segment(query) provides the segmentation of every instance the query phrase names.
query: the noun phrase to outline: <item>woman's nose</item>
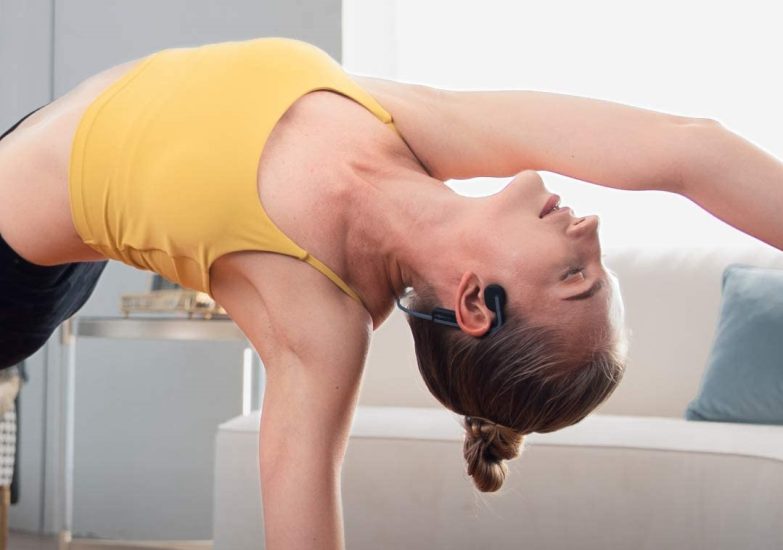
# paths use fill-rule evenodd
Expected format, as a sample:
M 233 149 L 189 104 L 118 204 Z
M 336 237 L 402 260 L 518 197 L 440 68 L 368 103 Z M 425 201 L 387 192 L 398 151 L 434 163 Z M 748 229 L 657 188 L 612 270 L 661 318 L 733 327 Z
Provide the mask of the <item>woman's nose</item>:
M 543 179 L 539 173 L 534 170 L 529 169 L 519 172 L 515 177 L 523 181 L 528 185 L 532 186 L 539 190 L 546 190 Z

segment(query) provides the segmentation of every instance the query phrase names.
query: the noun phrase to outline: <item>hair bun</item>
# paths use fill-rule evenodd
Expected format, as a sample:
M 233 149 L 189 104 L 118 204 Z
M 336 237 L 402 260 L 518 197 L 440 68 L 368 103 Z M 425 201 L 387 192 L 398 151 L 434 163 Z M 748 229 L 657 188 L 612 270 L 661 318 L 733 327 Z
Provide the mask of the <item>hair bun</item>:
M 525 437 L 512 429 L 484 418 L 473 416 L 465 416 L 465 423 L 466 433 L 463 450 L 468 469 L 467 473 L 472 477 L 477 488 L 483 492 L 493 492 L 498 490 L 502 485 L 508 473 L 508 469 L 504 461 L 519 456 L 521 443 Z

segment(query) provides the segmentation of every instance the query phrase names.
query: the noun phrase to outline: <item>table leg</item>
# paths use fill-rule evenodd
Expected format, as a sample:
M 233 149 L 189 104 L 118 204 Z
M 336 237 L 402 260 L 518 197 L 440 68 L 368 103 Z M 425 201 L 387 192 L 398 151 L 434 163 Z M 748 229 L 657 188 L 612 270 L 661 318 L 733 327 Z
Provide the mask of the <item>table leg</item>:
M 60 459 L 59 463 L 60 479 L 60 489 L 62 493 L 61 528 L 58 544 L 59 550 L 67 550 L 70 546 L 73 523 L 73 483 L 74 461 L 74 417 L 76 341 L 76 335 L 78 319 L 70 318 L 64 322 L 61 328 L 62 332 L 62 343 L 66 357 L 65 366 L 61 381 L 61 413 L 60 436 Z
M 10 504 L 10 486 L 0 486 L 0 550 L 6 550 L 8 541 L 8 515 Z

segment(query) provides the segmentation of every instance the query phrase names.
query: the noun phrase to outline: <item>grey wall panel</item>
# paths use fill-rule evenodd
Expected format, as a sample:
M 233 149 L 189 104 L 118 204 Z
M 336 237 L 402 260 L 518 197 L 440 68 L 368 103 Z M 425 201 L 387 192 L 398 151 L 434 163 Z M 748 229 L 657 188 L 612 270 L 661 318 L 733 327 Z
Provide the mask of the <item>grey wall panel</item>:
M 75 466 L 74 532 L 78 535 L 115 538 L 211 538 L 212 447 L 217 424 L 240 412 L 241 355 L 242 343 L 187 343 L 113 340 L 80 338 L 76 343 Z M 78 314 L 116 316 L 120 294 L 147 290 L 152 275 L 117 262 L 110 262 L 90 299 Z M 60 403 L 55 389 L 51 389 L 48 401 L 46 456 L 46 494 L 44 512 L 44 532 L 54 533 L 58 529 L 62 498 L 57 486 Z M 47 388 L 59 388 L 64 356 L 58 337 L 53 337 L 47 345 L 50 359 Z
M 241 344 L 130 342 L 80 340 L 77 347 L 76 410 L 75 533 L 102 537 L 151 538 L 210 538 L 213 444 L 216 424 L 239 413 Z M 0 126 L 6 127 L 27 112 L 64 93 L 87 76 L 115 64 L 164 48 L 276 35 L 299 38 L 317 44 L 339 60 L 341 51 L 341 4 L 339 0 L 249 0 L 217 1 L 195 0 L 135 1 L 103 0 L 0 0 Z M 62 371 L 62 351 L 57 332 L 46 347 L 27 360 L 31 381 L 25 386 L 21 412 L 21 502 L 11 510 L 11 528 L 54 533 L 61 504 L 57 487 L 59 408 L 57 390 Z M 115 315 L 120 293 L 144 291 L 149 282 L 149 274 L 118 263 L 111 263 L 80 315 Z
M 51 0 L 0 0 L 0 129 L 3 131 L 26 113 L 50 100 L 52 91 L 52 64 L 51 60 L 52 44 L 52 9 Z M 42 511 L 44 480 L 44 425 L 46 385 L 45 380 L 48 349 L 44 348 L 26 360 L 30 379 L 21 392 L 19 416 L 19 480 L 20 498 L 18 503 L 11 508 L 9 522 L 13 528 L 30 531 L 39 531 L 42 526 Z
M 75 489 L 74 530 L 76 535 L 116 538 L 211 538 L 214 440 L 217 424 L 240 413 L 241 344 L 138 342 L 79 340 L 77 344 Z M 87 76 L 110 66 L 163 48 L 272 35 L 295 37 L 313 42 L 339 59 L 341 14 L 339 0 L 273 1 L 137 0 L 54 0 L 54 94 L 58 97 Z M 142 291 L 148 283 L 148 274 L 118 263 L 111 263 L 81 314 L 115 315 L 120 293 Z M 44 528 L 51 533 L 57 528 L 57 487 L 47 482 Z M 56 439 L 48 432 L 46 476 L 56 474 Z M 50 340 L 50 357 L 61 358 L 59 341 Z M 57 408 L 50 403 L 49 421 Z M 58 382 L 50 375 L 51 386 Z
M 213 444 L 217 424 L 241 412 L 241 379 L 242 343 L 136 341 L 81 338 L 76 342 L 75 413 L 74 534 L 102 538 L 211 538 L 213 467 Z M 119 315 L 118 300 L 122 293 L 146 291 L 150 283 L 151 273 L 110 261 L 94 293 L 79 315 Z M 47 482 L 44 530 L 53 534 L 59 527 L 60 494 L 57 489 L 59 400 L 55 393 L 48 399 Z M 51 363 L 47 387 L 59 388 L 63 352 L 58 338 L 51 338 L 48 344 Z
M 233 343 L 129 341 L 90 340 L 79 341 L 79 372 L 76 391 L 75 486 L 74 527 L 78 535 L 128 539 L 165 538 L 211 538 L 215 427 L 230 417 L 241 414 L 241 345 Z
M 51 0 L 0 0 L 0 126 L 4 130 L 24 114 L 49 101 L 52 93 L 51 65 L 52 40 L 51 36 L 52 24 L 51 14 L 52 10 Z
M 120 62 L 136 58 L 166 47 L 189 46 L 224 40 L 238 40 L 264 36 L 286 36 L 310 41 L 339 59 L 341 51 L 340 38 L 341 10 L 339 0 L 277 0 L 273 1 L 243 0 L 222 1 L 212 0 L 138 0 L 134 1 L 104 0 L 56 0 L 55 69 L 55 94 L 60 95 L 87 76 Z

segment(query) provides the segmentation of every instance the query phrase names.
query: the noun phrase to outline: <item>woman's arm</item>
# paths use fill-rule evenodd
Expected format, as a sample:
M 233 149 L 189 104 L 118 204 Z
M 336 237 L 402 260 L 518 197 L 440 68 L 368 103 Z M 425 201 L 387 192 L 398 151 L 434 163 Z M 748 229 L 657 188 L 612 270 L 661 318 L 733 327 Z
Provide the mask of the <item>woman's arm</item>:
M 344 373 L 361 371 L 358 362 L 339 364 L 339 357 L 330 357 L 326 351 L 320 360 L 304 363 L 293 355 L 268 367 L 260 431 L 259 458 L 265 533 L 265 548 L 272 550 L 341 550 L 345 547 L 341 498 L 341 468 L 347 446 L 358 386 L 353 376 Z
M 676 191 L 727 223 L 783 251 L 783 162 L 718 123 L 714 122 L 697 128 L 691 133 L 683 167 L 681 186 Z
M 281 255 L 247 254 L 211 270 L 213 296 L 226 310 L 260 355 L 266 375 L 260 426 L 259 467 L 266 549 L 271 550 L 342 549 L 344 545 L 343 522 L 340 489 L 340 475 L 373 328 L 371 315 L 365 309 L 314 268 Z
M 328 367 L 322 363 L 305 365 L 292 356 L 286 361 L 281 361 L 268 368 L 260 430 L 259 460 L 265 532 L 265 548 L 272 550 L 295 550 L 316 549 L 339 550 L 344 548 L 344 540 L 340 485 L 340 470 L 347 440 L 351 416 L 346 402 L 326 401 L 338 394 L 337 385 L 313 375 L 314 371 Z
M 783 251 L 783 162 L 710 119 L 683 117 L 601 100 L 538 91 L 451 91 L 364 77 L 355 77 L 391 112 L 402 135 L 431 174 L 440 179 L 461 179 L 482 176 L 508 177 L 527 169 L 549 171 L 607 187 L 629 190 L 661 190 L 682 194 L 727 223 Z
M 412 149 L 432 175 L 440 179 L 463 179 L 482 176 L 509 177 L 528 169 L 549 171 L 601 185 L 620 189 L 639 190 L 645 189 L 670 190 L 677 186 L 683 151 L 691 127 L 700 125 L 704 120 L 677 116 L 606 101 L 561 94 L 532 91 L 451 91 L 364 77 L 353 77 L 392 113 L 396 125 Z
M 454 136 L 443 141 L 450 147 L 463 147 L 474 152 L 463 155 L 453 153 L 448 163 L 453 173 L 474 174 L 483 165 L 488 172 L 513 174 L 525 168 L 550 171 L 604 186 L 628 190 L 662 190 L 681 194 L 730 225 L 783 251 L 783 165 L 781 161 L 711 119 L 681 117 L 604 101 L 542 92 L 509 91 L 505 92 L 445 92 L 443 110 L 451 115 L 444 136 Z
M 320 329 L 308 326 L 304 315 L 301 329 L 309 337 L 307 347 L 288 351 L 280 350 L 263 358 L 266 371 L 266 379 L 260 429 L 259 461 L 265 532 L 265 548 L 272 550 L 339 550 L 344 548 L 344 536 L 341 497 L 341 468 L 347 446 L 369 339 L 366 320 L 345 316 L 345 307 L 331 309 L 315 301 L 309 311 L 317 311 Z

